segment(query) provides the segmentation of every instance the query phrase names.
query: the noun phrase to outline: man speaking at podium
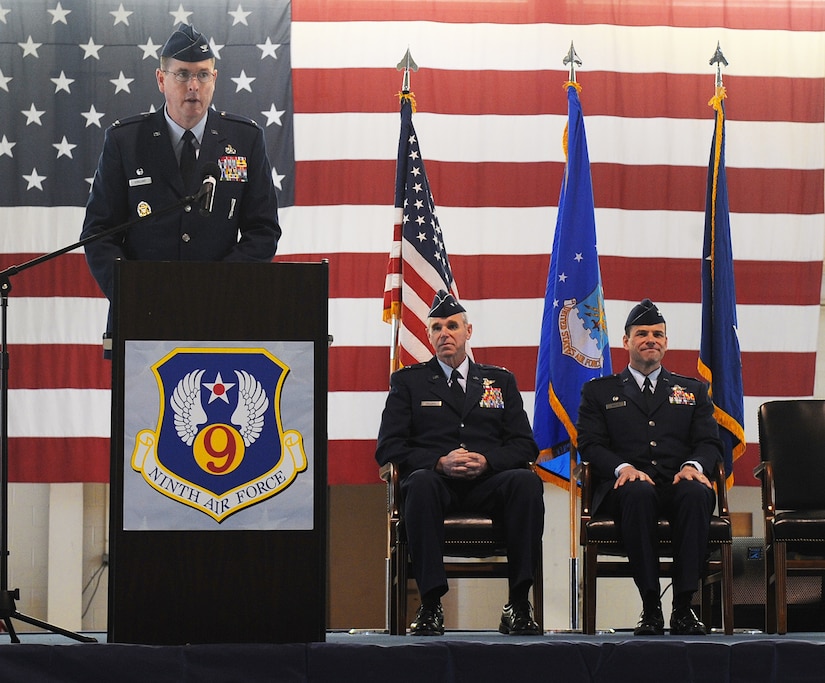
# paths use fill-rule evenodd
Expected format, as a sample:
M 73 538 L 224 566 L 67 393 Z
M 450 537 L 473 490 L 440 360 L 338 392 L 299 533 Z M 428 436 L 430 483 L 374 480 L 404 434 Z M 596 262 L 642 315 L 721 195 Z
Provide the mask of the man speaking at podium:
M 205 37 L 192 26 L 181 25 L 163 46 L 156 76 L 158 87 L 166 99 L 162 110 L 134 116 L 118 121 L 108 128 L 87 205 L 81 240 L 168 207 L 174 209 L 129 228 L 85 245 L 87 263 L 105 296 L 112 301 L 115 259 L 166 261 L 272 261 L 281 232 L 277 215 L 277 200 L 262 128 L 248 118 L 210 109 L 217 76 L 214 53 Z M 203 190 L 203 197 L 193 202 L 180 201 Z

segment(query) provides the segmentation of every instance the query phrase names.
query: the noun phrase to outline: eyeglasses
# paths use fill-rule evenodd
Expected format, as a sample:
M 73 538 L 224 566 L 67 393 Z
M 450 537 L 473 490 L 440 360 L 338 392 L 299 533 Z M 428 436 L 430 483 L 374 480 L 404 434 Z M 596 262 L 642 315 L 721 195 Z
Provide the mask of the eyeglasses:
M 186 70 L 178 71 L 172 71 L 164 70 L 164 73 L 171 74 L 178 83 L 188 83 L 192 78 L 196 78 L 200 83 L 205 84 L 210 83 L 214 78 L 214 73 L 210 71 L 205 70 L 193 73 Z

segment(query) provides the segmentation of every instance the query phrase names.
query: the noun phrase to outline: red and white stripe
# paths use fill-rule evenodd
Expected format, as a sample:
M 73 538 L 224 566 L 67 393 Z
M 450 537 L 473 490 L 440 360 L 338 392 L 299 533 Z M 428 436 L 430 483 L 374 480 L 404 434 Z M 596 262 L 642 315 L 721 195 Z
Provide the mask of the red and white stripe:
M 382 321 L 383 292 L 392 233 L 401 74 L 394 68 L 408 46 L 420 70 L 410 75 L 417 103 L 414 125 L 425 145 L 426 165 L 454 274 L 474 326 L 473 349 L 477 361 L 505 365 L 515 372 L 530 411 L 545 285 L 563 165 L 562 134 L 566 116 L 564 57 L 572 40 L 584 63 L 579 71 L 595 194 L 598 241 L 614 369 L 623 366 L 622 327 L 628 309 L 646 295 L 658 303 L 669 324 L 668 368 L 695 376 L 700 336 L 701 259 L 706 175 L 713 125 L 714 69 L 707 64 L 719 41 L 730 65 L 722 71 L 727 91 L 726 155 L 742 355 L 748 452 L 735 464 L 737 485 L 755 483 L 750 472 L 758 454 L 755 410 L 765 399 L 813 395 L 818 333 L 825 205 L 825 7 L 812 2 L 743 0 L 724 2 L 551 3 L 542 0 L 429 3 L 347 0 L 293 0 L 292 60 L 295 114 L 296 205 L 280 212 L 284 230 L 278 260 L 330 260 L 329 483 L 377 483 L 373 449 L 388 385 L 390 327 Z M 109 461 L 109 365 L 100 358 L 100 339 L 106 308 L 80 254 L 71 254 L 16 277 L 10 303 L 10 465 L 12 481 L 106 481 Z M 83 209 L 18 209 L 0 211 L 0 267 L 20 262 L 76 240 Z
M 529 410 L 533 403 L 535 364 L 547 270 L 563 163 L 561 138 L 566 116 L 564 57 L 572 40 L 584 63 L 579 72 L 593 178 L 600 255 L 614 367 L 620 368 L 627 358 L 620 345 L 627 310 L 646 295 L 656 300 L 669 321 L 669 368 L 695 376 L 700 336 L 701 260 L 707 167 L 713 128 L 714 68 L 707 64 L 719 41 L 730 64 L 722 73 L 727 89 L 727 164 L 746 403 L 747 453 L 737 463 L 736 484 L 756 483 L 750 472 L 757 457 L 756 408 L 765 399 L 813 394 L 823 250 L 823 209 L 825 45 L 821 40 L 825 11 L 806 3 L 715 2 L 711 3 L 646 2 L 618 7 L 610 2 L 579 7 L 547 2 L 319 2 L 293 3 L 292 61 L 294 82 L 297 177 L 296 206 L 283 213 L 284 235 L 278 258 L 329 258 L 331 263 L 330 438 L 330 483 L 377 482 L 372 450 L 387 389 L 388 326 L 381 322 L 382 292 L 392 235 L 398 92 L 403 74 L 394 68 L 408 46 L 420 69 L 410 75 L 418 107 L 414 118 L 455 277 L 474 325 L 473 346 L 476 360 L 506 365 L 516 373 Z

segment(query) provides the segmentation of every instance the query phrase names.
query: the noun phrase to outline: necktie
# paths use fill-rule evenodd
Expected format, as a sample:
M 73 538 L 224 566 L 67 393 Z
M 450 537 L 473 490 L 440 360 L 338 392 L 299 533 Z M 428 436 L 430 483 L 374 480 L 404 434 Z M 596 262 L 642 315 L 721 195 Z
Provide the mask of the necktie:
M 189 191 L 193 188 L 194 182 L 196 162 L 196 156 L 194 142 L 195 137 L 191 130 L 187 130 L 183 135 L 183 144 L 180 157 L 180 169 L 184 184 L 185 191 Z
M 450 379 L 450 388 L 454 398 L 459 406 L 464 404 L 465 393 L 461 386 L 459 379 L 463 377 L 461 375 L 457 369 L 453 369 Z
M 653 400 L 653 389 L 651 381 L 649 377 L 645 377 L 642 392 L 644 396 L 648 409 L 652 408 Z

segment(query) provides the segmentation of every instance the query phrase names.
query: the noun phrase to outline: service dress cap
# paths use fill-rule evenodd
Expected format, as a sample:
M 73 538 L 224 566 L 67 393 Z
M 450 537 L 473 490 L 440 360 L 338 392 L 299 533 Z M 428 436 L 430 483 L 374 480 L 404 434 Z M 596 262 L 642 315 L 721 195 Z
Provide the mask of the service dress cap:
M 631 326 L 646 325 L 656 325 L 665 322 L 664 318 L 659 310 L 656 306 L 649 298 L 645 298 L 630 311 L 625 326 L 626 333 Z
M 183 24 L 169 38 L 163 47 L 161 53 L 162 57 L 172 58 L 186 62 L 198 62 L 216 57 L 205 36 L 192 26 Z
M 434 318 L 447 318 L 458 313 L 466 312 L 466 309 L 455 299 L 453 295 L 444 290 L 439 290 L 435 296 L 430 310 L 428 316 Z

